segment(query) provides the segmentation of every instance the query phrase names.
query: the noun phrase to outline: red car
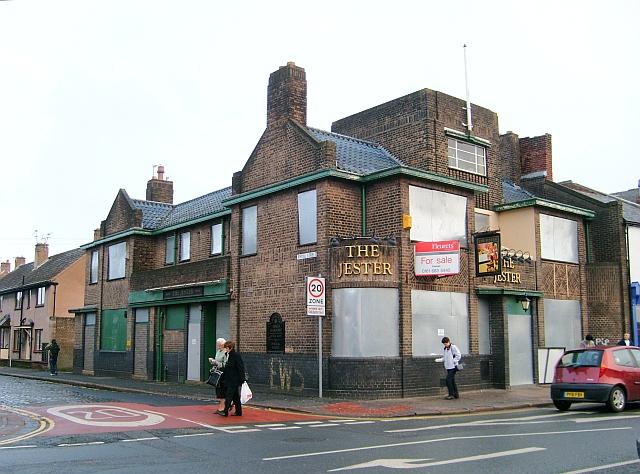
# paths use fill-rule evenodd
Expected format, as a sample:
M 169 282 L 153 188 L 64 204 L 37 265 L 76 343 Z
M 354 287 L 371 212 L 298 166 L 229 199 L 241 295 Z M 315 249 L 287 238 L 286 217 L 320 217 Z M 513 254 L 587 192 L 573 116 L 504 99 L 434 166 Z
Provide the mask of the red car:
M 562 411 L 567 411 L 574 402 L 595 402 L 606 403 L 611 410 L 615 412 L 623 411 L 628 401 L 640 400 L 640 348 L 631 346 L 597 347 L 567 351 L 557 364 L 551 389 L 551 398 L 556 408 Z

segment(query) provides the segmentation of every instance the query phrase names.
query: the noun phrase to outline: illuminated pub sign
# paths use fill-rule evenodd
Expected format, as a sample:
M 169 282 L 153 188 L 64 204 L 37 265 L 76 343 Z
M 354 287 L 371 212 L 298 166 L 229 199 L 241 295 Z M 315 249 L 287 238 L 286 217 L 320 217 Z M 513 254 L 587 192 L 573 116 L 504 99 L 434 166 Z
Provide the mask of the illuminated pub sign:
M 339 245 L 332 245 L 330 250 L 333 282 L 336 283 L 350 281 L 398 281 L 398 251 L 396 245 L 390 245 L 385 241 L 376 244 L 367 238 L 355 238 L 341 241 Z
M 476 276 L 489 276 L 500 275 L 502 271 L 502 266 L 500 234 L 496 232 L 484 233 L 475 234 L 474 238 L 475 242 L 475 253 L 476 257 L 475 262 L 476 272 Z

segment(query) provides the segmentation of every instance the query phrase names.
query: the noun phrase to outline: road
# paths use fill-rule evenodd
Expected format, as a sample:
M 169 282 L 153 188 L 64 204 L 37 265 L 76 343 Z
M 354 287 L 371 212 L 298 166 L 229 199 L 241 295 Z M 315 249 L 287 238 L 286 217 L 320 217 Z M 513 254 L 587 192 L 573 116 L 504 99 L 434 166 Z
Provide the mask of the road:
M 474 415 L 400 419 L 338 419 L 245 407 L 245 416 L 224 418 L 214 415 L 215 403 L 146 395 L 110 392 L 0 376 L 0 472 L 23 473 L 60 472 L 69 473 L 149 473 L 202 472 L 265 473 L 360 472 L 389 473 L 401 468 L 412 472 L 455 473 L 567 473 L 590 472 L 627 473 L 640 472 L 636 441 L 640 436 L 640 406 L 632 406 L 622 414 L 612 414 L 597 405 L 580 405 L 565 414 L 549 408 L 494 412 Z

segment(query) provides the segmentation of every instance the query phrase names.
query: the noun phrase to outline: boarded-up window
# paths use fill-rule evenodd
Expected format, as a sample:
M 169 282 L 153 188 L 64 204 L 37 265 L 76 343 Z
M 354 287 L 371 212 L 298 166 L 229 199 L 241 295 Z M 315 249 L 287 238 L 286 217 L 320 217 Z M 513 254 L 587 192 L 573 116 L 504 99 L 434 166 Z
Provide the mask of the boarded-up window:
M 467 302 L 467 293 L 439 292 L 419 290 L 413 290 L 411 294 L 412 314 L 412 328 L 413 332 L 412 349 L 414 356 L 426 356 L 443 353 L 441 340 L 443 336 L 448 336 L 464 355 L 469 352 L 469 332 Z
M 543 259 L 555 260 L 557 261 L 578 263 L 577 222 L 572 220 L 552 216 L 540 213 L 541 255 Z
M 411 240 L 428 242 L 448 240 L 459 240 L 462 247 L 466 247 L 466 223 L 467 201 L 465 197 L 414 186 L 409 186 L 410 213 L 412 218 L 412 227 L 410 233 Z
M 127 325 L 126 310 L 121 309 L 115 310 L 103 310 L 101 316 L 101 327 L 100 332 L 101 350 L 106 351 L 126 351 Z

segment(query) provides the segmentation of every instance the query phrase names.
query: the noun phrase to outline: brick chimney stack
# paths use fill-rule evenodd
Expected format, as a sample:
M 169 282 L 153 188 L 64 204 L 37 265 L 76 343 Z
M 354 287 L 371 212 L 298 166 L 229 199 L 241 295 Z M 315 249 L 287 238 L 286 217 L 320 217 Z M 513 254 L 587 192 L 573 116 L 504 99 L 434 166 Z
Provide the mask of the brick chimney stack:
M 531 173 L 540 172 L 546 172 L 546 180 L 553 181 L 552 164 L 552 138 L 550 134 L 534 137 L 520 138 L 519 143 L 522 172 L 523 176 Z
M 26 263 L 25 257 L 15 257 L 15 260 L 14 271 Z
M 34 270 L 40 266 L 48 260 L 48 244 L 44 243 L 36 243 L 35 247 Z
M 10 261 L 8 260 L 4 261 L 6 262 L 1 262 L 0 265 L 0 275 L 4 275 L 10 272 Z
M 286 66 L 282 66 L 276 71 L 271 74 L 269 79 L 267 99 L 267 126 L 271 125 L 279 120 L 287 118 L 294 120 L 301 125 L 306 126 L 307 106 L 307 86 L 305 70 L 303 68 L 296 66 L 294 62 L 288 62 Z
M 173 182 L 165 179 L 164 174 L 164 166 L 160 165 L 157 168 L 157 174 L 147 183 L 146 196 L 146 201 L 152 201 L 173 204 Z

